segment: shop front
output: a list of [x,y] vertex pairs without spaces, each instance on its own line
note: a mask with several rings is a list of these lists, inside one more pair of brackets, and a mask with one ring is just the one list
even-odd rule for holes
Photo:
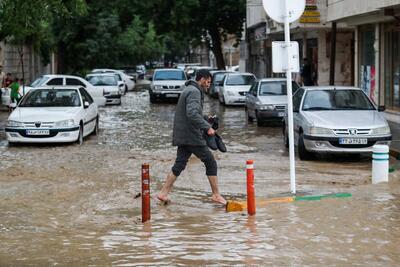
[[397,111],[400,111],[400,90],[399,86],[400,82],[400,22],[395,23],[388,23],[384,25],[384,80],[385,98],[385,102],[386,108]]

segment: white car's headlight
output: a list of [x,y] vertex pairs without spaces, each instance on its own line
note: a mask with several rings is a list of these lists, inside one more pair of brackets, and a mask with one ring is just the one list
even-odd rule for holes
[[270,111],[275,110],[275,109],[274,105],[260,105],[260,110],[265,110],[263,111],[269,110]]
[[70,119],[66,120],[55,122],[55,127],[69,127],[74,126],[74,121],[73,119]]
[[380,127],[373,129],[372,130],[371,135],[389,135],[391,133],[390,128],[389,126],[383,126],[385,127]]
[[10,120],[8,120],[7,123],[7,127],[16,127],[14,128],[18,127],[22,127],[24,126],[23,122],[16,121]]
[[309,134],[312,135],[329,135],[333,133],[333,131],[331,129],[319,127],[310,127],[309,130]]
[[155,85],[154,88],[154,90],[161,90],[162,89],[162,85]]
[[228,94],[226,95],[232,96],[236,95],[233,93],[235,92],[229,91],[225,92]]

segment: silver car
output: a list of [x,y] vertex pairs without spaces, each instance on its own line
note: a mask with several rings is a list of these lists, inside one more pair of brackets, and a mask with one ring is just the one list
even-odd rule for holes
[[[260,126],[264,122],[282,122],[284,117],[287,103],[287,99],[286,78],[265,78],[254,83],[246,95],[245,110],[248,121],[257,120],[257,125]],[[292,83],[292,91],[294,92],[300,87],[294,80]]]
[[[352,87],[304,87],[297,90],[293,97],[294,143],[297,146],[300,159],[305,160],[310,159],[314,153],[362,153],[371,152],[373,145],[378,144],[390,145],[390,141],[392,137],[388,123],[380,112],[384,110],[383,106],[378,109],[361,89]],[[285,143],[288,148],[288,138],[287,111],[283,130]]]

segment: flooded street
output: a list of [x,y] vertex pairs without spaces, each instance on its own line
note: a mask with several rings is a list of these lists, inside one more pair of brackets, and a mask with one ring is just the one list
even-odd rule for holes
[[[148,91],[129,92],[124,98],[121,106],[100,107],[100,135],[87,137],[83,145],[30,145],[8,146],[3,129],[8,112],[0,112],[0,260],[0,266],[185,266],[189,265],[244,266],[324,266],[400,266],[400,169],[390,173],[390,182],[371,186],[371,159],[367,157],[321,157],[313,161],[297,161],[297,195],[312,195],[345,192],[353,194],[351,198],[271,204],[257,207],[257,214],[249,218],[245,212],[226,213],[223,207],[210,203],[211,192],[203,164],[196,158],[191,159],[187,168],[178,179],[171,194],[172,205],[162,206],[152,201],[152,218],[150,223],[141,224],[141,198],[134,198],[141,190],[141,163],[150,163],[151,191],[153,195],[160,189],[175,159],[176,149],[170,145],[175,104],[149,104]],[[260,127],[247,123],[243,108],[223,108],[216,100],[206,98],[205,113],[217,114],[221,119],[220,133],[227,145],[228,153],[215,153],[219,166],[219,184],[222,195],[229,199],[245,200],[246,180],[245,163],[248,158],[255,161],[255,184],[256,196],[261,199],[289,196],[289,159],[282,140],[281,127]],[[391,161],[392,165],[400,167],[399,162]]]

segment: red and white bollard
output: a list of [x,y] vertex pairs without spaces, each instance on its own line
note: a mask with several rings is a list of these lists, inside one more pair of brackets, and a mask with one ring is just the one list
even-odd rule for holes
[[247,160],[246,164],[247,174],[247,206],[248,214],[253,216],[256,212],[255,198],[254,179],[254,161],[252,160]]
[[150,182],[149,165],[148,163],[144,163],[143,165],[142,163],[142,223],[144,223],[149,220],[150,220],[150,213],[151,215],[150,208]]

